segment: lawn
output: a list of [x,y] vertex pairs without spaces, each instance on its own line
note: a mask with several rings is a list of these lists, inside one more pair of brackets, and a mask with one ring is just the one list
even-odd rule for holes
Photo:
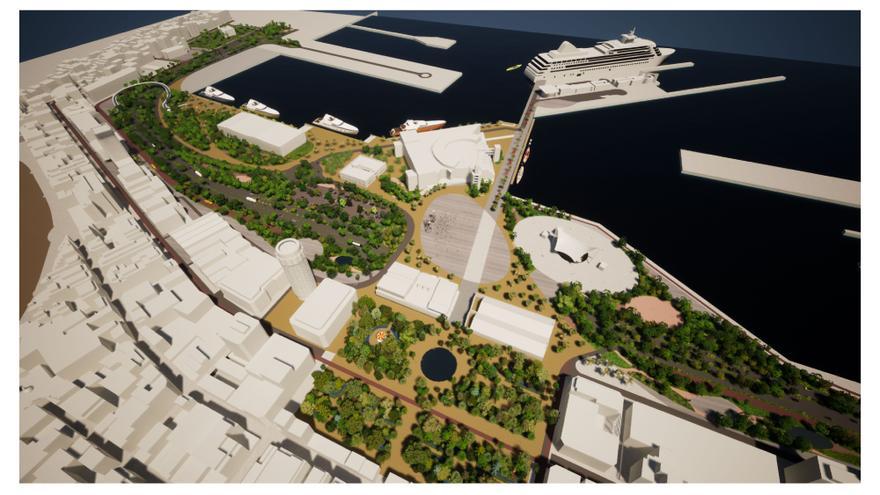
[[327,177],[335,175],[340,168],[351,158],[353,151],[343,151],[339,152],[333,153],[321,159],[321,164]]
[[633,366],[615,351],[607,351],[601,354],[601,359],[606,361],[613,365],[625,369]]

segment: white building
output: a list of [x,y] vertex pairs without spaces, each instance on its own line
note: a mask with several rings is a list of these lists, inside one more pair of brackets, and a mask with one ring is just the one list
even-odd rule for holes
[[797,463],[786,467],[784,471],[785,483],[860,483],[860,471],[833,460],[819,456],[814,456]]
[[221,26],[217,29],[225,36],[223,37],[229,38],[235,36],[236,34],[235,28],[231,25],[223,25],[225,26]]
[[492,158],[494,150],[488,144],[478,124],[474,124],[425,132],[409,131],[401,132],[400,138],[403,148],[403,153],[409,168],[406,173],[406,181],[408,189],[426,191],[438,184],[457,185],[467,184],[468,175],[476,168],[482,180],[494,180],[494,170]]
[[367,188],[381,175],[386,171],[387,167],[386,162],[361,154],[359,155],[340,171],[340,177],[342,181],[351,182],[362,188]]
[[177,229],[170,234],[169,239],[178,245],[188,258],[191,269],[214,292],[221,295],[243,310],[259,318],[264,316],[285,293],[289,285],[281,266],[275,258],[255,247],[216,213],[210,213]]
[[304,300],[315,290],[316,286],[315,278],[303,249],[302,243],[295,239],[290,238],[282,239],[276,246],[276,257],[283,268],[292,289],[296,295],[300,300]]
[[240,112],[235,115],[221,122],[217,126],[220,131],[228,135],[241,139],[257,146],[261,149],[284,157],[307,142],[306,129],[298,128],[248,112]]
[[297,335],[302,337],[325,348],[329,346],[351,316],[356,296],[356,289],[331,279],[327,278],[304,300],[302,304],[290,318],[290,323]]
[[441,314],[449,317],[459,294],[458,285],[446,279],[425,273],[403,264],[394,262],[376,286],[376,294],[436,318]]
[[542,359],[545,353],[555,325],[555,321],[547,317],[489,297],[483,296],[469,326],[477,334],[504,345],[509,345],[515,349],[537,358]]
[[614,482],[671,483],[716,483],[731,482],[780,483],[780,476],[777,457],[768,452],[688,420],[643,403],[625,400],[619,392],[583,377],[568,378],[560,408],[561,413],[554,440],[554,446],[559,456],[608,481]]

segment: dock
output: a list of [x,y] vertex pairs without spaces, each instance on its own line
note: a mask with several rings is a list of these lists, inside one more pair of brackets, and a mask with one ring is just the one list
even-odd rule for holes
[[199,70],[188,76],[182,81],[181,90],[194,92],[263,63],[278,56],[283,56],[329,67],[437,93],[442,93],[461,76],[461,72],[456,71],[316,41],[303,40],[298,48],[270,44],[258,46],[232,56]]
[[447,49],[455,45],[456,40],[441,37],[412,35],[363,26],[354,24],[347,27],[355,29],[383,35],[405,39],[413,41],[429,47],[441,49]]
[[[692,95],[760,85],[784,81],[784,75],[771,77],[741,81],[668,92],[654,84],[634,84],[607,90],[559,97],[538,99],[535,117],[544,117],[630,104],[673,98]],[[684,68],[692,66],[689,62],[668,67],[667,69]],[[659,72],[658,69],[651,72]]]
[[767,190],[860,209],[860,182],[774,166],[740,160],[686,150],[681,150],[681,165],[683,174]]

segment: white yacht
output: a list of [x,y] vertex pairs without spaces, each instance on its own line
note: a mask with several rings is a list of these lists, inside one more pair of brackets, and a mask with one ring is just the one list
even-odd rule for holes
[[258,101],[253,99],[249,99],[245,106],[246,110],[262,114],[271,117],[279,117],[280,113],[276,110]]
[[447,122],[444,120],[413,120],[411,119],[406,121],[398,127],[391,130],[390,132],[391,136],[396,136],[405,131],[414,130],[418,132],[425,132],[442,128]]
[[648,68],[657,66],[676,51],[670,48],[658,48],[654,42],[637,36],[634,29],[628,33],[624,33],[618,39],[601,42],[590,48],[579,48],[565,40],[557,49],[542,53],[533,58],[525,70],[525,75],[535,83],[552,84],[556,85],[578,83],[600,79],[609,79],[636,76]]
[[208,98],[224,103],[229,103],[234,102],[235,98],[228,94],[218,89],[211,86],[207,86],[202,92],[202,95]]
[[358,128],[341,120],[329,114],[324,114],[324,116],[320,118],[316,118],[312,123],[317,126],[325,128],[332,131],[350,135],[355,135],[359,132]]

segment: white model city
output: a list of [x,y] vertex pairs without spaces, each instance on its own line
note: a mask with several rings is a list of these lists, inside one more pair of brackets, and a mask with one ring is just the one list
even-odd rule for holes
[[253,99],[249,99],[245,106],[246,110],[261,114],[270,117],[277,117],[280,115],[278,111],[258,101]]
[[648,67],[658,66],[676,50],[669,48],[658,48],[654,42],[637,36],[633,30],[621,35],[619,39],[600,42],[593,47],[579,48],[565,41],[555,50],[539,54],[532,59],[525,70],[525,75],[535,83],[568,84],[583,82],[603,78],[617,78],[637,75]]
[[347,135],[355,135],[359,132],[358,128],[341,120],[329,114],[324,114],[324,116],[313,121],[314,125]]
[[234,102],[235,98],[228,94],[218,89],[211,86],[207,86],[202,92],[203,96],[224,103],[229,103]]

